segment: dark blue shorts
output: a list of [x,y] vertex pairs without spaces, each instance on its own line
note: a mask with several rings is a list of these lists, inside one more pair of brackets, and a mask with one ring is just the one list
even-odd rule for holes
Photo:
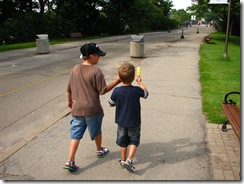
[[127,147],[129,145],[133,145],[138,146],[140,143],[140,135],[141,125],[137,126],[138,127],[128,128],[122,127],[118,125],[117,130],[117,138],[116,143],[121,147]]

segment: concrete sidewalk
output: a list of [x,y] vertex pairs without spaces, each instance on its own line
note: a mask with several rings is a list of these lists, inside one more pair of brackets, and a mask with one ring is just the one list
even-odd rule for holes
[[[71,173],[61,168],[67,159],[69,142],[69,120],[68,111],[63,112],[58,115],[41,130],[33,135],[29,135],[29,139],[14,153],[0,164],[0,179],[5,180],[105,180],[155,180],[240,180],[240,145],[230,126],[227,132],[221,132],[221,125],[213,124],[209,124],[206,120],[202,112],[201,89],[199,81],[199,74],[198,65],[199,57],[198,52],[203,37],[212,32],[211,28],[203,28],[200,33],[169,44],[167,48],[163,48],[144,60],[139,64],[142,70],[142,78],[150,93],[148,100],[141,100],[142,112],[142,122],[141,143],[135,156],[134,163],[137,171],[133,174],[118,168],[120,155],[119,149],[115,143],[116,133],[116,126],[114,122],[114,108],[110,108],[107,104],[108,99],[111,93],[101,96],[101,102],[103,105],[105,116],[103,122],[103,144],[110,149],[109,155],[103,159],[95,158],[94,143],[90,141],[88,133],[86,133],[79,146],[76,158],[76,162],[80,169],[77,173]],[[65,44],[61,47],[77,47],[78,42]],[[22,53],[22,55],[35,53],[35,49],[29,49],[27,53]],[[60,49],[60,45],[49,48],[53,50]],[[13,57],[20,57],[22,51],[17,51],[20,53]],[[10,55],[0,59],[7,60]]]

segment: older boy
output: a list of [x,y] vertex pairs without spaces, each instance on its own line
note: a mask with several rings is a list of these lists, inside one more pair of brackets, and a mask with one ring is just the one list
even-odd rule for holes
[[72,71],[68,85],[67,90],[68,102],[68,106],[71,110],[72,119],[70,123],[70,132],[71,138],[69,156],[68,160],[63,168],[71,171],[75,171],[79,168],[75,164],[75,156],[79,143],[83,136],[85,132],[86,128],[88,128],[90,135],[91,140],[95,140],[96,145],[97,149],[97,158],[103,158],[110,151],[102,146],[102,133],[101,129],[103,116],[104,116],[103,109],[100,103],[99,95],[102,95],[108,92],[121,82],[118,76],[111,84],[107,85],[106,84],[104,76],[100,68],[93,66],[98,63],[100,56],[105,56],[106,52],[101,51],[98,44],[88,42],[80,48],[81,54],[81,58],[83,58],[83,62],[75,66]]

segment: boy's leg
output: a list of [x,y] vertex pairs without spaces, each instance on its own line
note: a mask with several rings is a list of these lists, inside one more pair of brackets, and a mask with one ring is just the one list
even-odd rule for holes
[[140,125],[134,128],[129,128],[128,134],[130,141],[130,145],[128,157],[125,163],[125,167],[128,171],[133,172],[134,172],[135,167],[133,166],[132,161],[133,158],[136,152],[138,146],[140,142],[140,127],[141,129]]
[[104,115],[105,114],[101,113],[98,115],[89,117],[85,117],[86,123],[87,126],[89,131],[91,140],[94,140],[97,148],[97,151],[103,150],[102,143],[102,132],[101,130],[102,126],[102,122]]
[[127,154],[127,147],[120,147],[121,155],[121,160],[119,160],[120,164],[121,169],[122,168],[126,168],[124,166],[124,161],[125,163],[127,156],[126,158]]
[[134,128],[130,128],[128,134],[130,138],[130,145],[128,157],[131,161],[132,160],[134,156],[138,146],[140,142],[140,133],[141,127],[140,125]]
[[102,150],[103,149],[101,145],[102,143],[102,134],[100,134],[95,137],[94,138],[97,149],[97,151]]
[[95,116],[87,117],[86,118],[86,124],[88,128],[90,135],[91,140],[94,140],[96,145],[97,151],[97,158],[102,158],[106,156],[109,151],[109,150],[104,147],[102,147],[102,129],[101,131],[102,126],[102,122],[104,115],[104,113],[101,113]]
[[128,137],[128,129],[123,127],[119,125],[117,127],[117,137],[116,142],[119,147],[120,145],[121,157],[121,161],[126,161],[127,156],[127,152],[128,140],[129,142]]
[[69,158],[65,165],[62,167],[65,169],[69,169],[71,171],[75,171],[79,168],[75,165],[75,156],[80,140],[71,139],[70,146],[69,154]]
[[64,166],[63,167],[64,169],[68,169],[72,171],[74,171],[78,169],[78,168],[75,164],[75,155],[77,151],[80,141],[81,140],[86,129],[86,125],[84,119],[84,117],[80,116],[72,116],[70,123],[70,136],[71,138],[69,150],[69,155],[68,160]]
[[127,147],[121,147],[121,159],[122,161],[126,161],[127,149]]
[[81,140],[76,140],[72,139],[70,143],[69,158],[70,161],[74,162],[75,160],[75,155],[79,145],[80,141]]
[[133,165],[132,160],[136,151],[137,147],[138,146],[132,145],[130,145],[128,157],[126,160],[126,162],[124,162],[124,166],[128,171],[133,172],[134,172],[135,168]]
[[131,161],[132,160],[135,154],[137,148],[138,147],[134,145],[130,145],[128,157]]
[[110,151],[106,148],[101,146],[103,145],[101,145],[102,143],[102,134],[100,134],[95,137],[94,138],[96,144],[97,150],[97,158],[102,158],[106,156],[109,152]]

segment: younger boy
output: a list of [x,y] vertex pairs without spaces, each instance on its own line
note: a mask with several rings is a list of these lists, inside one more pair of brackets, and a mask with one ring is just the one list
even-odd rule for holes
[[[133,157],[140,142],[141,117],[140,97],[147,99],[149,92],[143,84],[140,76],[137,76],[136,80],[139,86],[133,86],[132,83],[135,77],[135,67],[129,63],[125,63],[120,66],[118,70],[119,77],[123,85],[115,88],[109,100],[110,106],[116,106],[116,110],[115,121],[118,125],[117,130],[117,138],[116,142],[120,147],[121,153],[121,157],[120,165],[122,168],[126,168],[129,172],[134,172],[134,167],[132,163]],[[127,149],[128,145],[130,145],[128,157],[127,156]]]

